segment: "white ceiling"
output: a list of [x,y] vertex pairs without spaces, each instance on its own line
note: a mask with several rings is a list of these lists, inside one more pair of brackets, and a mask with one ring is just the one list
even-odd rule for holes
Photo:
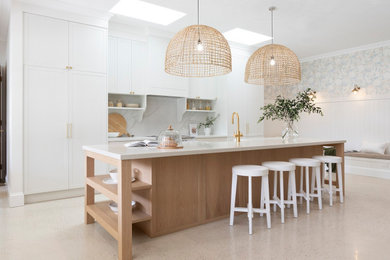
[[[338,50],[360,46],[381,41],[390,40],[390,0],[266,0],[214,0],[210,1],[201,0],[201,23],[209,25],[214,27],[222,32],[238,27],[264,34],[270,35],[270,14],[267,7],[276,6],[274,28],[275,42],[288,46],[301,58],[313,56]],[[143,0],[145,1],[184,12],[189,15],[167,26],[161,26],[149,24],[149,26],[174,32],[196,22],[196,0]],[[131,19],[119,19],[114,17],[113,21],[126,21],[133,24],[143,24]]]
[[[238,27],[260,33],[270,35],[270,15],[267,7],[276,6],[274,28],[275,42],[289,47],[301,58],[307,57],[382,41],[390,40],[390,0],[249,0],[201,0],[201,23],[209,25],[214,27],[222,32]],[[145,1],[163,6],[187,13],[185,17],[167,26],[154,25],[150,23],[137,21],[133,19],[113,17],[112,20],[164,30],[174,33],[187,26],[196,23],[196,0],[143,0]],[[107,11],[119,0],[20,0],[25,2],[58,4],[70,4],[76,7],[93,9],[95,11]],[[4,34],[3,26],[5,17],[2,12],[11,0],[0,0],[0,41]]]

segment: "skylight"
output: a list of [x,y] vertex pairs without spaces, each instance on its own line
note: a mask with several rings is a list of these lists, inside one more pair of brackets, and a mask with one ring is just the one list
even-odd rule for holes
[[112,13],[137,19],[153,23],[164,25],[168,25],[186,15],[185,13],[157,5],[137,0],[121,0],[109,11]]
[[223,34],[228,41],[236,42],[239,43],[247,45],[252,45],[267,41],[272,39],[272,37],[265,35],[246,30],[240,28],[236,28],[223,33]]

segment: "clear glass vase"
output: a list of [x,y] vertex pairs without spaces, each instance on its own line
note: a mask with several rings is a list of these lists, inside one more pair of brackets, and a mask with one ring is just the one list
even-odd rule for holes
[[285,140],[292,140],[298,137],[299,136],[297,128],[294,121],[286,121],[285,124],[285,128],[282,132],[282,139]]

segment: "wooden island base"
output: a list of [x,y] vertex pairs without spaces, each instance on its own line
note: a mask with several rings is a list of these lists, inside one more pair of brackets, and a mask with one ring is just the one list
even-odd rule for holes
[[[118,241],[119,259],[131,259],[132,254],[131,245],[132,222],[151,237],[162,235],[228,217],[230,208],[230,197],[232,177],[232,166],[243,164],[260,164],[265,161],[288,160],[295,157],[309,157],[322,154],[323,150],[322,144],[313,146],[293,147],[259,150],[178,156],[130,160],[116,160],[94,152],[86,151],[87,170],[86,193],[86,224],[93,223],[95,219]],[[94,176],[94,159],[100,160],[118,167],[118,188],[114,185],[105,185],[102,181],[102,177]],[[236,204],[245,208],[247,202],[247,195],[248,183],[246,177],[239,177],[238,182]],[[107,205],[101,203],[94,204],[94,189],[98,190],[109,198],[118,202],[118,216],[111,212]],[[259,207],[260,189],[260,178],[253,178],[253,201],[254,207]],[[344,157],[344,143],[335,143],[334,145],[338,156]],[[130,202],[132,199],[138,202],[138,207],[132,211]],[[137,182],[131,184],[131,172],[137,178]],[[269,176],[270,188],[273,184],[273,173]],[[300,183],[300,174],[296,174],[296,184]],[[273,189],[270,189],[270,196],[273,197]],[[286,184],[288,174],[284,177]],[[344,162],[343,164],[343,180],[344,178]],[[301,172],[298,168],[296,172]]]

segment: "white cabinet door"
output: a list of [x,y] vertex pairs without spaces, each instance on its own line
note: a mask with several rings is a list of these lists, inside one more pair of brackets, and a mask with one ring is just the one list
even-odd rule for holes
[[62,20],[50,18],[42,16],[29,14],[24,14],[24,64],[45,67],[64,69],[68,64],[68,22]]
[[148,46],[146,42],[132,41],[132,73],[131,71],[132,79],[132,91],[136,94],[145,94],[148,87]]
[[[69,86],[71,98],[70,99],[70,109],[72,129],[71,134],[70,157],[69,188],[77,188],[82,187],[85,181],[85,163],[84,154],[82,148],[83,145],[92,145],[103,144],[106,142],[107,128],[107,104],[106,81],[106,75],[90,73],[70,72],[69,78],[70,82]],[[106,172],[106,166],[102,163],[95,166],[95,172],[99,174]]]
[[120,38],[118,38],[117,47],[118,45],[117,62],[117,67],[118,71],[117,76],[118,74],[117,81],[117,91],[114,93],[118,93],[129,94],[131,91],[131,76],[132,54],[132,44],[131,40],[124,39]]
[[149,90],[150,94],[163,95],[178,96],[182,96],[187,97],[189,88],[189,79],[183,77],[173,76],[165,72],[165,59],[166,49],[169,43],[169,39],[157,37],[150,37],[149,45],[149,72],[150,86]]
[[107,59],[106,61],[107,45],[107,30],[101,28],[75,23],[69,22],[69,65],[72,66],[73,70],[78,71],[102,73],[106,74],[106,67]]
[[215,99],[217,95],[217,88],[216,77],[208,77],[204,78],[190,78],[190,81],[189,96],[193,98],[197,98],[198,97],[202,99]]
[[25,90],[24,119],[24,160],[25,182],[25,193],[28,194],[45,192],[68,189],[68,141],[67,136],[68,110],[67,70],[62,70],[25,66],[24,71]]
[[107,67],[108,74],[107,72],[108,80],[108,92],[112,93],[116,93],[117,91],[117,86],[118,80],[117,82],[118,72],[118,43],[117,38],[112,37],[108,37],[108,69]]

